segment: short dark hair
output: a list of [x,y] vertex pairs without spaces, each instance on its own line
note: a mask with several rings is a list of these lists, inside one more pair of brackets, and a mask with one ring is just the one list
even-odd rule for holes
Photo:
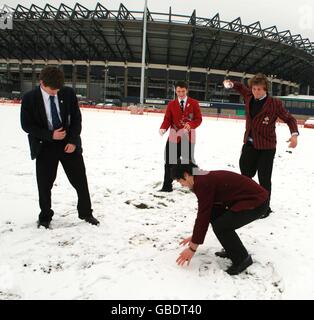
[[175,88],[180,87],[180,88],[184,88],[188,89],[188,86],[186,82],[184,81],[178,81],[177,83],[176,81]]
[[52,89],[60,89],[64,84],[64,75],[63,71],[56,67],[50,66],[49,66],[42,69],[40,74],[39,79],[43,81],[44,86],[50,87]]
[[175,164],[171,165],[171,176],[173,180],[184,179],[184,173],[186,173],[192,176],[196,175],[195,169],[199,169],[199,167],[195,164],[191,162],[188,164],[181,164],[183,163]]

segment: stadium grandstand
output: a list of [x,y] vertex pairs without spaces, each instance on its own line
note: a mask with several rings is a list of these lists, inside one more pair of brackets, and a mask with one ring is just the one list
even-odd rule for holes
[[[195,10],[190,16],[175,14],[169,7],[169,12],[162,13],[147,11],[146,71],[145,76],[145,104],[163,105],[174,96],[173,84],[179,80],[187,80],[191,96],[201,101],[205,107],[217,102],[236,104],[243,102],[237,93],[223,89],[222,81],[227,78],[246,82],[254,74],[261,72],[268,76],[271,84],[271,93],[275,96],[286,96],[290,94],[314,95],[314,43],[300,35],[293,35],[289,30],[279,31],[276,26],[263,28],[259,22],[248,25],[243,25],[240,17],[230,22],[222,21],[218,13],[210,18],[199,17]],[[0,28],[0,97],[21,97],[24,93],[37,85],[39,72],[46,65],[57,65],[65,71],[66,85],[74,87],[81,99],[96,103],[108,101],[124,104],[139,102],[143,29],[143,11],[130,11],[122,4],[115,10],[110,10],[99,3],[91,10],[77,3],[73,8],[62,3],[58,8],[48,4],[42,8],[32,4],[29,8],[19,5],[15,8],[3,7],[0,15],[7,15],[12,18],[12,28]]]

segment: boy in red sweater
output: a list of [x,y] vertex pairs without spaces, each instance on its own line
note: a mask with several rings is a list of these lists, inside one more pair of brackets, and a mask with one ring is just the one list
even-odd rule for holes
[[195,165],[191,163],[173,165],[171,171],[172,177],[180,183],[183,187],[187,187],[193,191],[198,199],[198,212],[195,222],[192,236],[184,240],[179,244],[188,245],[190,246],[182,252],[177,260],[178,265],[184,265],[185,262],[189,263],[193,257],[199,245],[203,244],[210,222],[217,238],[225,250],[221,252],[216,252],[217,256],[231,259],[232,265],[226,271],[231,275],[236,275],[243,271],[254,262],[235,231],[237,229],[259,218],[268,211],[268,192],[253,180],[245,176],[232,172],[223,170],[206,172],[201,170]]

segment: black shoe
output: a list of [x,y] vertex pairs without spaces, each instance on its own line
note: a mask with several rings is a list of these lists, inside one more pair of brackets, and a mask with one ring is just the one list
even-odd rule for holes
[[158,191],[161,192],[172,192],[173,190],[173,188],[171,187],[161,187],[163,188]]
[[260,219],[263,219],[269,216],[271,212],[272,213],[273,212],[270,207],[269,207],[266,212],[262,215],[261,214]]
[[83,219],[85,220],[85,221],[93,225],[98,225],[101,223],[93,216],[89,216]]
[[230,275],[237,275],[242,272],[248,267],[253,264],[253,261],[250,255],[248,255],[241,263],[234,265],[236,264],[232,264],[232,266],[227,269],[226,272]]
[[49,229],[50,226],[50,222],[52,221],[39,221],[38,219],[37,223],[37,227],[40,228],[42,226],[46,228],[47,229]]
[[219,252],[215,252],[215,255],[221,258],[226,258],[230,259],[230,257],[225,250],[223,250]]

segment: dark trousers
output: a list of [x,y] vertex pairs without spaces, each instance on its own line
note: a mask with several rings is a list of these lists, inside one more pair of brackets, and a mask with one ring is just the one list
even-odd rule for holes
[[65,142],[56,141],[51,143],[45,143],[42,148],[40,153],[36,160],[36,172],[39,195],[39,203],[41,211],[39,217],[39,221],[50,221],[54,213],[51,209],[51,189],[56,178],[59,161],[61,162],[68,179],[71,184],[76,190],[78,197],[78,202],[77,207],[80,218],[84,219],[92,214],[91,204],[83,157],[81,153],[76,151],[69,154],[64,152]]
[[195,163],[194,154],[195,144],[190,142],[188,138],[183,137],[180,143],[176,144],[168,140],[166,144],[164,158],[165,156],[164,175],[164,179],[163,188],[172,188],[172,184],[173,180],[171,177],[171,165],[179,163],[187,164],[191,162]]
[[238,212],[227,210],[220,208],[213,208],[212,213],[212,217],[211,222],[213,230],[217,238],[235,265],[243,261],[248,255],[247,251],[239,237],[235,231],[243,226],[248,224],[255,220],[259,219],[262,215],[266,213],[268,209],[268,200],[265,203],[255,209]]
[[241,174],[251,178],[253,178],[257,172],[260,185],[269,191],[269,198],[271,194],[271,179],[273,167],[273,163],[276,151],[276,149],[264,150],[256,150],[251,142],[247,142],[247,143],[243,145],[241,156],[239,162],[240,166]]

